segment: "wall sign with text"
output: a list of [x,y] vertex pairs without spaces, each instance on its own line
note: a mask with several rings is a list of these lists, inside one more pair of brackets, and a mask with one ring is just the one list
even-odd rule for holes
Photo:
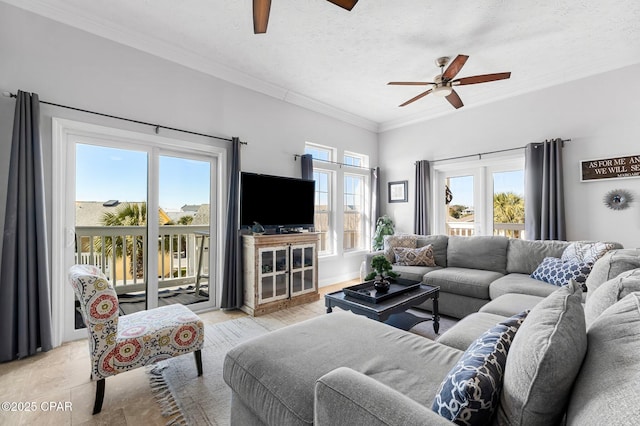
[[608,159],[590,160],[581,161],[581,181],[587,181],[603,179],[620,178],[640,177],[640,155],[622,156]]

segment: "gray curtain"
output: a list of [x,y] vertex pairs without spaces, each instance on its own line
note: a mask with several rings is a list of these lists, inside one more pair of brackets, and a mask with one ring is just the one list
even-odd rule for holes
[[225,244],[225,255],[221,307],[222,309],[235,309],[240,308],[243,304],[243,285],[241,265],[241,247],[239,231],[240,173],[240,142],[238,138],[234,136],[232,143],[230,163],[226,237]]
[[532,240],[566,240],[562,154],[563,142],[561,138],[541,143],[528,144],[525,148],[525,230],[526,238]]
[[39,348],[44,352],[52,348],[52,335],[50,285],[47,239],[42,148],[39,130],[39,95],[18,91],[16,103],[8,181],[2,256],[0,268],[0,343],[0,362],[26,357],[35,354]]
[[415,178],[416,184],[414,216],[414,233],[420,235],[430,235],[430,213],[431,193],[430,170],[430,163],[426,160],[421,160],[416,162],[416,169]]
[[311,154],[305,154],[300,157],[301,159],[301,178],[307,180],[313,180],[313,158]]
[[377,167],[372,169],[371,170],[370,180],[371,184],[371,207],[370,214],[371,236],[375,234],[376,223],[380,212],[380,200],[379,177],[380,169]]

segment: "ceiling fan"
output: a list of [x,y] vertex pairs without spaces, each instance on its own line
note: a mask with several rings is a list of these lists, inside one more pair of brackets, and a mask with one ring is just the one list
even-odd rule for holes
[[455,79],[454,78],[460,71],[470,56],[464,55],[458,55],[450,64],[445,71],[444,68],[450,61],[450,57],[441,57],[436,60],[436,64],[441,70],[439,75],[435,76],[433,82],[389,82],[388,85],[430,85],[435,86],[428,90],[419,94],[400,105],[401,108],[431,93],[436,95],[445,97],[456,109],[460,108],[464,105],[459,96],[453,88],[455,86],[482,83],[510,78],[511,73],[508,72],[480,75]]
[[[253,12],[254,34],[266,33],[268,24],[271,2],[271,0],[253,0]],[[358,0],[326,0],[349,11],[355,6]]]

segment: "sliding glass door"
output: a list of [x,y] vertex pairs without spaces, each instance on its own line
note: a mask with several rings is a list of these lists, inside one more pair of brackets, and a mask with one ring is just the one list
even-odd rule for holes
[[[62,255],[54,255],[54,275],[62,279],[71,263],[98,265],[117,291],[121,315],[169,304],[179,303],[198,310],[216,307],[221,265],[220,257],[221,229],[219,222],[221,199],[220,189],[225,150],[145,135],[140,136],[140,140],[128,138],[124,141],[120,134],[138,136],[129,132],[101,128],[106,134],[92,132],[61,135],[58,142],[64,155],[54,160],[60,187],[54,188],[54,241]],[[79,308],[72,291],[64,279],[64,288],[54,288],[63,297],[54,309],[63,309],[56,315],[62,325],[62,339],[67,340],[82,337],[77,332],[84,327]]]

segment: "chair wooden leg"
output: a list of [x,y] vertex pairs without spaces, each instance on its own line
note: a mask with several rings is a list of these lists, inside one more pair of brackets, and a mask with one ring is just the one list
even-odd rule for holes
[[96,395],[94,405],[93,413],[94,415],[100,413],[102,406],[104,397],[105,387],[105,380],[104,378],[97,381],[96,388]]
[[198,376],[202,376],[203,372],[202,363],[201,350],[198,350],[194,352],[198,374]]

